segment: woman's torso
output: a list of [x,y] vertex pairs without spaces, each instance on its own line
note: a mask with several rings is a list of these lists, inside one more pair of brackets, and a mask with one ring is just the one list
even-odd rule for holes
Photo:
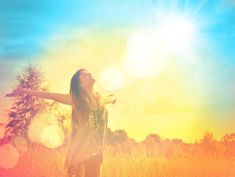
[[97,97],[98,101],[100,101],[98,106],[92,106],[88,115],[87,120],[82,123],[79,124],[77,134],[71,138],[71,140],[66,160],[68,164],[66,165],[71,165],[76,164],[94,155],[103,153],[106,140],[107,136],[107,130],[108,114],[107,110],[104,105],[101,104],[101,100],[100,95],[96,95],[99,97]]

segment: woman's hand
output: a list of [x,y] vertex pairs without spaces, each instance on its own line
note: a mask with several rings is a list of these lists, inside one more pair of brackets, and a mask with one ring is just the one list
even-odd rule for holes
[[109,96],[111,100],[111,103],[114,104],[116,103],[116,99],[114,95],[112,94],[109,95]]
[[105,102],[106,104],[110,104],[108,103],[115,104],[116,103],[116,99],[114,95],[112,94],[110,94],[106,97]]
[[23,88],[16,88],[18,89],[14,89],[11,93],[5,95],[5,97],[13,97],[23,93],[24,88],[23,90]]

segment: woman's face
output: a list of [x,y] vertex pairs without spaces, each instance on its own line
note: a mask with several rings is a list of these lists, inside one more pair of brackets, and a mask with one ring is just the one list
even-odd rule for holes
[[95,82],[96,81],[91,74],[92,73],[87,72],[89,71],[83,70],[82,70],[80,74],[80,84],[84,87],[91,87]]

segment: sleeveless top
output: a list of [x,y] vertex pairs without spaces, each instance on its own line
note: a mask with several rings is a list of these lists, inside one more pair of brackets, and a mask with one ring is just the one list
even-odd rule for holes
[[107,135],[107,134],[108,112],[105,106],[101,105],[100,107],[93,107],[90,112],[89,112],[87,121],[83,124],[79,124],[78,127],[78,131],[76,135],[72,137],[69,146],[64,166],[65,168],[69,168],[73,166],[75,166],[79,163],[95,155],[102,154],[106,143]]

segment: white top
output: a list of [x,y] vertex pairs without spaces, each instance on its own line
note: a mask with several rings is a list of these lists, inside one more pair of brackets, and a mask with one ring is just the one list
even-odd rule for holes
[[103,104],[102,106],[98,108],[94,108],[90,111],[87,122],[83,124],[79,124],[78,127],[78,133],[74,136],[71,139],[68,150],[65,162],[65,167],[68,168],[81,162],[94,155],[98,154],[103,153],[106,142],[107,136],[107,132],[108,114],[107,110]]

